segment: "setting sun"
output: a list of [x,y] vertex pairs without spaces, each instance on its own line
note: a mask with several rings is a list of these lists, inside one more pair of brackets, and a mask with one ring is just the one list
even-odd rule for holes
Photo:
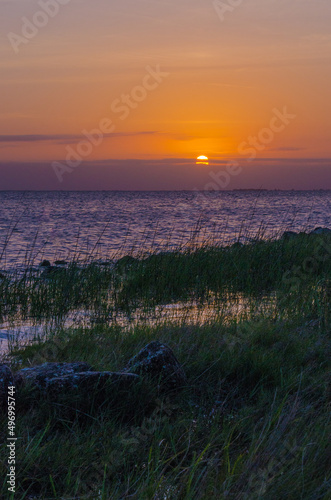
[[202,155],[198,157],[197,158],[196,164],[198,165],[200,164],[205,165],[209,165],[208,161],[209,161],[208,157],[207,157],[203,155]]

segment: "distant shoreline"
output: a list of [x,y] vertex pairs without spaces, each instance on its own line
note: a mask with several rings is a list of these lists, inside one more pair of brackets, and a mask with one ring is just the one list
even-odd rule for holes
[[40,192],[44,193],[53,192],[77,193],[75,192],[86,193],[96,193],[100,192],[119,193],[173,193],[171,192],[180,193],[192,193],[199,192],[219,194],[220,195],[225,192],[227,193],[236,192],[267,192],[271,193],[276,192],[331,192],[331,189],[321,189],[323,188],[315,189],[279,189],[245,188],[238,188],[236,189],[221,189],[217,191],[213,190],[207,190],[203,189],[199,190],[179,189],[168,189],[162,190],[158,189],[144,190],[135,190],[129,189],[125,190],[121,189],[106,190],[96,189],[92,190],[82,189],[71,190],[73,189],[55,189],[51,190],[45,189],[29,189],[25,190],[21,189],[0,189],[0,193],[13,192],[19,192],[23,193],[28,192]]

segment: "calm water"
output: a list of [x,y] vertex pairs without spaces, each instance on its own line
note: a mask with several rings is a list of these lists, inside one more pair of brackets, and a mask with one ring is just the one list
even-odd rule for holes
[[0,269],[16,267],[27,261],[27,253],[36,265],[42,259],[68,259],[76,253],[82,258],[92,253],[96,259],[115,258],[129,252],[133,249],[158,250],[185,244],[197,236],[196,227],[200,226],[200,238],[220,243],[235,241],[240,236],[242,240],[253,238],[262,224],[267,237],[275,237],[284,229],[307,230],[320,226],[331,227],[331,191],[227,191],[214,193],[172,192],[0,192],[0,256]]
[[[277,237],[286,229],[307,231],[319,226],[331,228],[331,191],[302,192],[234,191],[230,192],[205,193],[201,196],[190,192],[0,192],[0,271],[25,266],[28,260],[37,266],[43,258],[51,260],[62,259],[68,260],[78,253],[81,259],[92,254],[93,259],[117,258],[133,250],[142,251],[167,249],[197,241],[197,234],[201,239],[226,244],[239,239],[246,241],[254,237],[263,227],[264,237]],[[151,313],[137,312],[136,322],[151,322],[168,319],[195,323],[206,320],[207,315],[216,313],[213,308],[198,310],[191,304],[169,304]],[[9,343],[31,342],[39,336],[43,337],[54,326],[25,321],[17,319],[14,323],[0,324],[0,353],[6,353]],[[88,311],[72,311],[65,321],[65,326],[89,325],[91,320]],[[132,326],[128,318],[123,318],[123,326]],[[242,310],[243,304],[231,304],[231,308],[236,307]]]

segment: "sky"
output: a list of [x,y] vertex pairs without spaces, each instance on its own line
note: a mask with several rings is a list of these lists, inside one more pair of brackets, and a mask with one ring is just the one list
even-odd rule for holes
[[[331,189],[330,93],[331,73],[331,0],[66,0],[0,0],[0,189],[140,189],[243,189],[254,188],[277,189]],[[210,161],[197,164],[196,157],[206,155]]]

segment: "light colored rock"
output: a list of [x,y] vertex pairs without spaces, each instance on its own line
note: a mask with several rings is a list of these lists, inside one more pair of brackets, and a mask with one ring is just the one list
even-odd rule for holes
[[46,381],[45,388],[46,393],[51,397],[55,397],[63,395],[87,397],[92,400],[97,397],[110,395],[116,391],[129,391],[136,383],[140,381],[140,376],[130,373],[100,372],[87,371],[83,372],[69,374],[51,379]]
[[135,356],[130,360],[124,371],[141,375],[142,377],[147,376],[153,379],[159,384],[159,388],[163,390],[173,390],[178,389],[186,385],[187,381],[185,373],[182,367],[175,356],[173,352],[168,346],[157,341],[153,341],[146,346]]
[[18,387],[28,384],[35,386],[38,388],[43,388],[47,385],[48,381],[55,378],[82,372],[91,371],[92,367],[85,362],[63,363],[51,362],[29,368],[24,368],[15,374],[15,380]]

